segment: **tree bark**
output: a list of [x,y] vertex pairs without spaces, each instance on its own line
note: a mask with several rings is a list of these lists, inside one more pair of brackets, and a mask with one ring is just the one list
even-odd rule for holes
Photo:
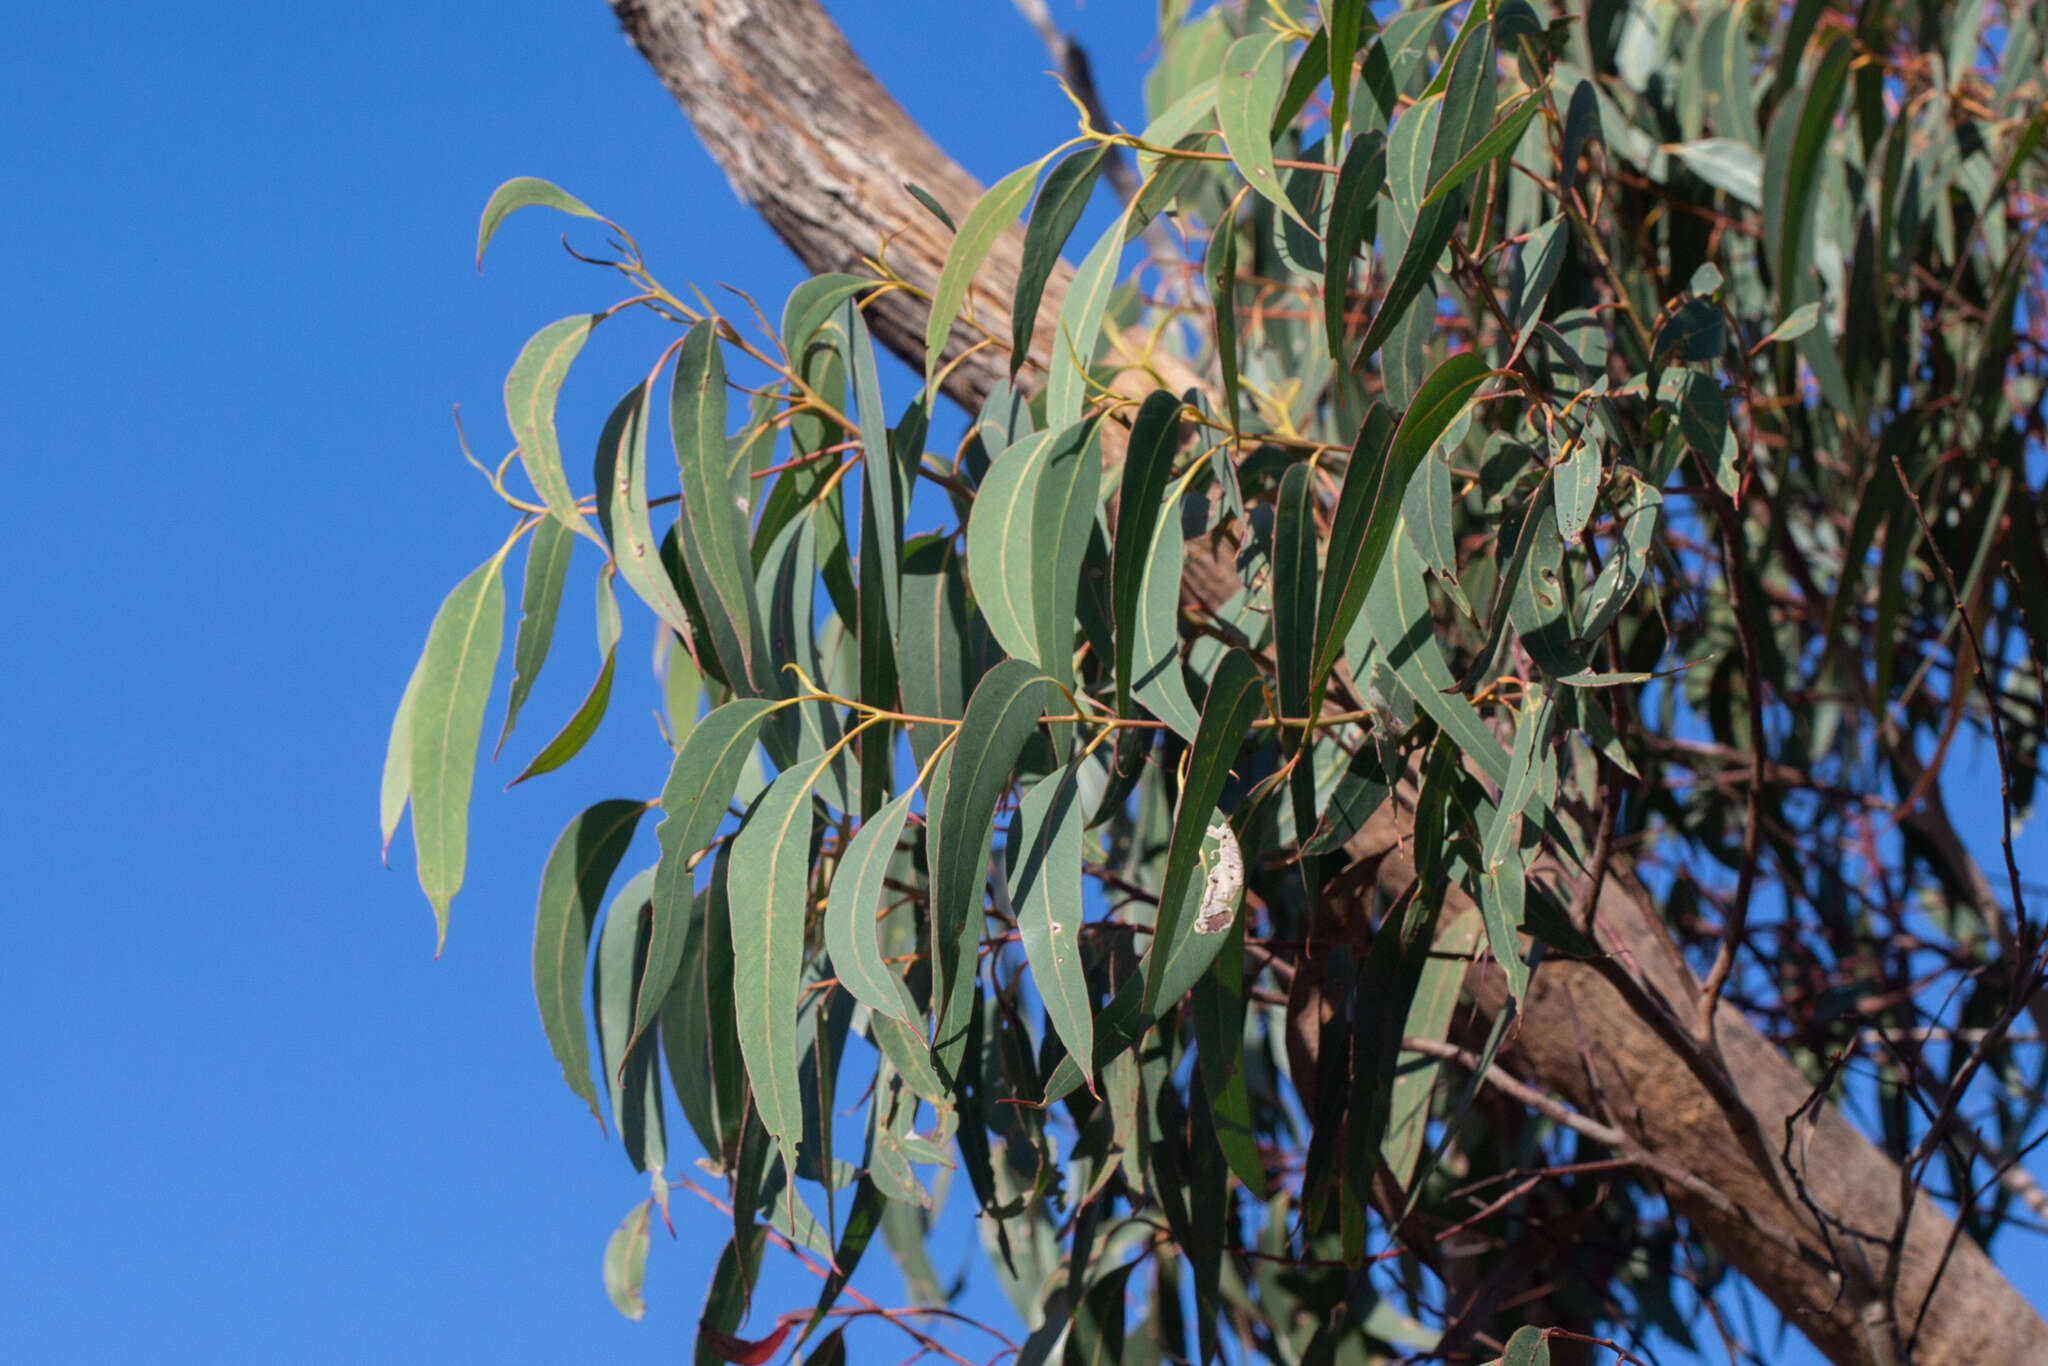
[[[1951,1225],[1928,1198],[1918,1199],[1904,1244],[1896,1305],[1875,1304],[1863,1288],[1882,1284],[1899,1207],[1899,1168],[1828,1106],[1808,1106],[1812,1088],[1793,1065],[1726,1003],[1718,1022],[1720,1067],[1681,1048],[1700,988],[1645,891],[1625,870],[1609,871],[1594,907],[1599,941],[1611,954],[1601,965],[1550,958],[1535,976],[1509,1055],[1522,1074],[1623,1133],[1655,1161],[1672,1203],[1834,1363],[1886,1366],[1890,1317],[1905,1338],[1926,1306],[1914,1361],[1929,1366],[2048,1361],[2048,1327],[1978,1246],[1964,1238],[1947,1254]],[[812,271],[851,269],[886,243],[885,264],[905,281],[928,291],[936,281],[951,236],[901,188],[914,179],[959,219],[982,188],[923,133],[874,78],[814,0],[609,0],[626,34],[680,104],[733,185]],[[982,335],[1008,336],[1008,297],[1021,260],[1022,232],[1014,226],[991,251],[970,298],[979,326],[955,325],[942,359],[962,357]],[[1413,882],[1404,811],[1388,807],[1348,850],[1394,896]],[[922,367],[926,309],[921,298],[894,290],[869,309],[874,334],[913,366]],[[972,410],[1009,369],[1006,349],[985,346],[951,371],[945,392]],[[1184,589],[1199,600],[1220,603],[1236,585],[1227,560],[1191,560]],[[1492,1017],[1506,1005],[1501,974],[1476,968],[1469,986],[1483,1016]],[[1161,382],[1179,391],[1194,377],[1158,369],[1124,378],[1134,396]],[[1071,277],[1063,265],[1048,285],[1041,313],[1041,346]],[[1551,867],[1566,902],[1573,898],[1568,873]],[[1477,913],[1455,892],[1456,910]]]

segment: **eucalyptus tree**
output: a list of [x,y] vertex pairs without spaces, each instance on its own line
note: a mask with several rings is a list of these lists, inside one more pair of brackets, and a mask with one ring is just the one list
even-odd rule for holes
[[[613,1234],[604,1269],[616,1303],[637,1317],[651,1217],[690,1147],[724,1188],[678,1217],[727,1239],[697,1330],[698,1361],[942,1352],[957,1360],[1642,1360],[1655,1344],[1767,1360],[1772,1332],[1738,1311],[1752,1290],[1834,1362],[2037,1360],[2048,1329],[1998,1267],[2048,1214],[2023,1160],[2041,1133],[2044,919],[2016,834],[2037,790],[2048,635],[2041,403],[2048,323],[2043,15],[2030,5],[1611,3],[1555,13],[1543,3],[1163,5],[1145,120],[1130,132],[1078,88],[1076,135],[984,191],[911,124],[810,0],[617,0],[616,15],[735,183],[815,272],[775,315],[664,280],[622,227],[550,183],[508,181],[484,210],[478,256],[517,209],[568,213],[598,307],[535,332],[504,387],[516,456],[488,474],[510,534],[443,602],[394,722],[381,803],[387,845],[409,803],[419,877],[442,932],[462,875],[470,778],[504,643],[508,565],[523,564],[501,748],[546,658],[575,543],[597,564],[603,671],[522,777],[569,763],[605,718],[619,659],[621,587],[656,621],[668,708],[640,790],[573,814],[541,865],[533,973],[543,1030],[572,1091],[612,1125],[653,1189]],[[596,434],[557,431],[555,400],[591,330],[632,309],[675,329]],[[962,1328],[924,1249],[952,1174],[1022,1330]],[[844,1295],[876,1234],[903,1272],[903,1307]],[[815,1304],[749,1303],[766,1256],[816,1271]],[[1076,238],[1085,205],[1122,168],[1112,219]],[[920,385],[882,384],[876,342],[909,360]]]

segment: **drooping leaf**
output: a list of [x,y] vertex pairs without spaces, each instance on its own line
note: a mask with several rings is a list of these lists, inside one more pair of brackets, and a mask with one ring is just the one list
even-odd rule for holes
[[827,947],[840,982],[858,1001],[920,1033],[924,1024],[901,977],[884,963],[876,935],[876,919],[884,894],[884,880],[906,823],[915,789],[907,790],[867,819],[847,846],[828,892],[825,925]]
[[1270,129],[1284,91],[1288,73],[1286,34],[1269,32],[1250,35],[1234,42],[1224,55],[1216,96],[1218,123],[1231,157],[1254,191],[1272,203],[1281,213],[1308,227],[1285,194],[1274,161]]
[[770,691],[755,607],[756,595],[745,521],[735,501],[727,466],[725,372],[721,349],[713,325],[707,321],[692,326],[680,346],[672,388],[670,418],[682,490],[678,542],[686,571],[701,606],[710,642],[726,679],[742,692],[757,695]]
[[1390,545],[1386,571],[1376,579],[1364,609],[1371,637],[1381,655],[1419,707],[1437,723],[1492,782],[1499,783],[1506,777],[1509,753],[1457,687],[1436,639],[1419,557],[1403,536]]
[[591,969],[591,989],[599,1069],[606,1084],[610,1109],[628,1157],[637,1171],[660,1171],[666,1164],[665,1126],[654,1039],[633,1040],[631,1028],[642,984],[647,942],[648,900],[654,878],[651,867],[635,875],[614,896],[605,913]]
[[526,474],[554,519],[563,529],[592,535],[565,476],[555,418],[556,403],[567,373],[599,319],[594,315],[577,315],[561,319],[540,330],[525,344],[507,376],[504,387],[504,407]]
[[1442,199],[1519,141],[1524,130],[1542,107],[1542,91],[1528,93],[1500,117],[1496,123],[1440,174],[1433,172],[1433,179],[1421,204],[1428,206]]
[[517,177],[504,182],[492,193],[480,218],[476,251],[476,261],[479,272],[485,250],[505,218],[518,209],[529,207],[547,207],[582,218],[604,221],[602,217],[579,200],[547,181],[532,177]]
[[424,662],[423,658],[416,662],[393,718],[387,742],[387,750],[380,786],[380,850],[388,866],[388,849],[410,796],[413,707]]
[[1087,401],[1087,375],[1100,338],[1105,309],[1116,282],[1130,216],[1128,209],[1105,232],[1076,269],[1061,307],[1046,386],[1045,410],[1047,427],[1057,429],[1079,421]]
[[1027,961],[1050,1023],[1072,1056],[1093,1057],[1093,1000],[1085,979],[1078,938],[1084,915],[1082,896],[1083,828],[1088,818],[1076,786],[1077,765],[1071,765],[1033,785],[1020,800],[1014,823],[1008,864],[1012,899]]
[[521,615],[515,634],[514,669],[504,720],[493,753],[494,759],[511,733],[517,716],[548,655],[573,544],[573,531],[557,519],[549,518],[535,525],[529,545],[521,599]]
[[1047,176],[1029,217],[1012,312],[1012,348],[1009,373],[1014,377],[1029,354],[1042,292],[1096,185],[1108,147],[1103,144],[1092,144],[1067,155]]
[[601,723],[609,703],[615,668],[620,625],[617,606],[610,588],[609,572],[599,575],[597,582],[600,647],[603,659],[599,675],[584,699],[562,728],[508,785],[512,786],[544,773],[560,768],[579,752]]
[[982,195],[966,215],[948,251],[932,296],[932,305],[925,336],[925,386],[930,389],[955,320],[967,298],[972,279],[998,237],[1010,227],[1027,204],[1044,162],[1043,158],[1011,172]]
[[543,868],[534,931],[533,966],[535,993],[546,1038],[572,1092],[583,1098],[602,1128],[603,1121],[591,1075],[582,998],[590,935],[610,879],[627,850],[647,803],[616,799],[596,803],[572,819],[557,839]]
[[1272,601],[1278,703],[1284,716],[1299,719],[1309,716],[1317,613],[1317,548],[1312,471],[1306,463],[1290,464],[1282,480],[1277,500]]
[[1158,513],[1150,551],[1143,570],[1133,652],[1132,694],[1152,713],[1191,743],[1200,719],[1188,692],[1181,661],[1178,624],[1181,579],[1185,558],[1185,543],[1178,500],[1169,499]]
[[[1803,301],[1815,238],[1810,229],[1818,192],[1821,163],[1847,77],[1854,44],[1850,34],[1837,34],[1814,69],[1813,76],[1775,108],[1767,135],[1762,188],[1765,246],[1777,292],[1779,317],[1787,316]],[[1781,76],[1793,74],[1795,67],[1787,62],[1778,69]]]
[[1384,133],[1372,130],[1355,138],[1346,154],[1333,189],[1325,249],[1325,325],[1331,358],[1342,359],[1352,262],[1360,245],[1373,239],[1377,217],[1377,198],[1387,179],[1387,142]]
[[1147,954],[1142,1011],[1149,1016],[1178,1001],[1212,960],[1222,936],[1196,933],[1192,911],[1199,898],[1200,866],[1207,829],[1223,820],[1217,806],[1240,747],[1263,702],[1258,669],[1243,651],[1234,649],[1225,654],[1212,679],[1175,816],[1151,949]]
[[794,1172],[803,1126],[796,1021],[809,889],[814,812],[812,793],[824,757],[821,753],[782,771],[759,798],[734,837],[732,859],[746,874],[731,881],[728,892],[732,915],[735,1001],[740,1044],[761,1122],[780,1147],[785,1165]]
[[1128,717],[1144,576],[1159,521],[1151,512],[1161,505],[1181,436],[1181,401],[1166,390],[1153,390],[1133,419],[1118,491],[1120,509],[1114,537],[1112,568],[1112,615],[1116,639],[1115,675],[1118,716]]
[[1763,163],[1755,148],[1731,138],[1711,137],[1669,145],[1668,150],[1701,180],[1752,207],[1761,207],[1763,200]]
[[1213,227],[1203,262],[1204,283],[1210,297],[1219,367],[1221,372],[1225,419],[1234,436],[1240,429],[1240,379],[1236,309],[1237,254],[1233,204],[1232,211]]
[[1032,569],[1034,557],[1032,547],[1038,482],[1048,457],[1053,433],[1038,433],[1009,448],[990,467],[975,498],[967,536],[967,571],[976,601],[997,643],[1013,658],[1036,664],[1038,655]]
[[932,859],[933,972],[939,1022],[933,1050],[942,1078],[951,1082],[958,1078],[973,1001],[973,974],[982,923],[981,908],[998,799],[1008,785],[1020,751],[1037,726],[1043,708],[1056,703],[1058,695],[1037,668],[1020,660],[1006,660],[989,669],[970,700],[936,800],[939,816],[926,837],[935,850]]
[[628,1320],[638,1321],[644,1317],[645,1307],[642,1295],[653,1199],[639,1203],[628,1213],[608,1239],[603,1260],[605,1288],[613,1307]]
[[1476,354],[1464,351],[1440,364],[1425,382],[1397,427],[1387,434],[1388,419],[1369,413],[1344,481],[1333,518],[1323,589],[1318,605],[1314,677],[1317,688],[1326,679],[1369,592],[1398,527],[1404,490],[1423,459],[1491,373]]
[[466,858],[467,813],[485,707],[502,644],[504,595],[500,572],[502,552],[464,578],[445,598],[431,626],[419,667],[410,716],[409,788],[418,880],[434,911],[437,926],[436,957],[445,941],[449,905],[462,883]]
[[774,704],[758,699],[736,699],[710,711],[694,728],[677,753],[659,801],[664,815],[655,832],[661,849],[652,893],[653,925],[646,971],[650,1014],[634,1021],[636,1038],[651,1024],[651,1012],[664,998],[680,962],[694,901],[693,862],[714,836],[735,796],[735,785]]

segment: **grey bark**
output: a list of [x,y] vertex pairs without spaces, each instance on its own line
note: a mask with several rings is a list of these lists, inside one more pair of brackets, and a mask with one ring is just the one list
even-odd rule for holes
[[[1700,989],[1643,888],[1622,868],[1609,873],[1595,905],[1604,966],[1550,959],[1536,975],[1510,1055],[1522,1076],[1608,1124],[1686,1180],[1665,1183],[1672,1202],[1834,1363],[1879,1366],[1894,1359],[1885,1344],[1887,1315],[1911,1331],[1947,1245],[1951,1221],[1920,1199],[1903,1250],[1896,1305],[1872,1304],[1866,1287],[1880,1284],[1898,1208],[1898,1167],[1828,1106],[1810,1107],[1807,1080],[1729,1005],[1719,1009],[1720,1068],[1689,1064],[1673,1040],[1685,1034]],[[928,291],[943,264],[949,235],[901,189],[907,179],[923,185],[958,219],[982,188],[907,117],[813,0],[610,0],[625,33],[679,103],[733,185],[812,271],[851,269],[885,242],[888,267]],[[1925,1366],[2048,1362],[2048,1327],[1978,1246],[1962,1239],[1938,1282],[1914,1359]],[[971,296],[981,330],[955,326],[943,359],[959,358],[981,334],[1007,335],[1007,295],[1018,269],[1023,234],[1015,228],[996,244]],[[1384,813],[1348,850],[1393,895],[1413,882],[1403,819]],[[877,302],[869,316],[877,337],[913,365],[923,366],[924,303],[900,290]],[[971,409],[1007,371],[1007,354],[993,346],[968,357],[948,378],[945,392]],[[1221,602],[1236,582],[1226,561],[1191,559],[1183,590],[1200,601]],[[1500,974],[1476,970],[1470,986],[1488,1017],[1505,1005]],[[1179,391],[1190,375],[1131,372],[1123,383],[1135,395],[1162,381]],[[1040,322],[1056,315],[1071,275],[1062,267],[1047,289]],[[1791,1121],[1790,1166],[1779,1159]]]

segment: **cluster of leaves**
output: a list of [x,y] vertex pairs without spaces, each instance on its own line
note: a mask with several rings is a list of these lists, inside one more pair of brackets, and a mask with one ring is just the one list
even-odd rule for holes
[[[1816,1065],[1869,1026],[2009,1025],[2037,972],[2023,915],[2017,957],[1945,844],[1910,824],[1903,855],[1869,834],[1873,793],[1919,787],[1964,716],[1995,735],[2013,817],[2037,771],[2048,580],[2027,456],[2040,439],[2042,285],[2041,34],[2015,5],[1988,50],[1976,8],[1961,16],[1650,1],[1569,17],[1533,0],[1398,9],[1332,1],[1164,13],[1146,129],[1095,130],[1001,180],[962,217],[932,300],[925,387],[888,415],[862,304],[910,285],[886,271],[810,279],[755,330],[664,288],[611,223],[626,299],[535,333],[507,376],[505,405],[531,498],[485,471],[519,521],[503,547],[447,596],[396,715],[381,801],[387,845],[409,801],[419,877],[441,926],[462,879],[471,770],[503,641],[505,561],[527,542],[503,746],[548,652],[575,541],[596,547],[603,668],[583,704],[519,776],[568,763],[604,719],[615,679],[621,581],[659,622],[673,759],[659,797],[600,801],[568,822],[542,872],[533,966],[545,1033],[567,1080],[654,1182],[605,1259],[616,1302],[635,1315],[653,1205],[667,1209],[671,1104],[723,1182],[734,1227],[704,1311],[698,1359],[755,1360],[836,1320],[810,1360],[843,1360],[847,1325],[871,1315],[935,1348],[918,1319],[838,1300],[878,1230],[921,1306],[948,1298],[923,1250],[945,1173],[964,1166],[993,1270],[1028,1328],[1019,1361],[1213,1359],[1223,1335],[1271,1361],[1356,1361],[1440,1344],[1425,1274],[1447,1274],[1421,1230],[1490,1238],[1487,1270],[1554,1214],[1580,1221],[1548,1292],[1463,1331],[1535,1361],[1550,1348],[1526,1323],[1691,1333],[1671,1285],[1695,1274],[1703,1312],[1720,1266],[1649,1189],[1612,1170],[1554,1179],[1490,1207],[1501,1178],[1572,1163],[1585,1141],[1549,1117],[1490,1110],[1480,1083],[1513,1033],[1513,1005],[1454,1044],[1462,984],[1488,958],[1517,1001],[1545,956],[1594,951],[1539,859],[1575,874],[1623,844],[1726,990]],[[951,453],[926,448],[941,351],[991,245],[1029,209],[1013,327],[977,330],[1012,366]],[[588,496],[575,493],[554,422],[556,397],[592,329],[627,308],[655,312],[682,332],[603,424]],[[1143,185],[1083,254],[1048,337],[1038,305],[1109,157],[1135,156]],[[736,1338],[769,1241],[821,1269],[823,1293],[759,1343]],[[1418,885],[1389,902],[1343,853],[1392,801],[1412,836]],[[1932,1054],[1885,1054],[1886,1140],[1902,1158],[1921,1145],[1911,1110]],[[2041,1094],[2013,1045],[1968,1055],[2009,1081],[1998,1142],[2024,1132]],[[490,200],[477,248],[527,205],[605,221],[553,185],[517,179]],[[1185,269],[1122,274],[1126,246],[1157,218],[1199,246]],[[1235,578],[1226,601],[1182,593],[1191,558]],[[1141,382],[1169,365],[1205,378],[1184,394]],[[1928,983],[1980,983],[1943,1017]],[[619,877],[649,815],[654,862]],[[832,1120],[850,1097],[866,1116],[857,1146]],[[1768,858],[1771,914],[1746,916]],[[1935,1087],[1967,1089],[1960,1049]],[[1480,914],[1443,914],[1456,887]]]

